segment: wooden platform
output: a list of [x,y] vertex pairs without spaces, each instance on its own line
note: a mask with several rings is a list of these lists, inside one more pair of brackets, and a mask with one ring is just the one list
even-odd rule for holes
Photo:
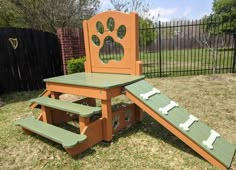
[[127,85],[143,79],[144,79],[144,76],[138,76],[122,74],[118,74],[100,73],[87,73],[81,72],[83,73],[78,73],[67,75],[60,76],[46,79],[43,80],[47,83],[55,83],[71,85],[78,86],[84,86],[88,87],[99,88],[108,89],[114,87]]

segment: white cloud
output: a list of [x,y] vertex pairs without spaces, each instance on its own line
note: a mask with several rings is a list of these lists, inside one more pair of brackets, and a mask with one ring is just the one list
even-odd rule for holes
[[192,12],[192,8],[190,7],[186,7],[183,13],[183,16],[187,16]]
[[151,8],[149,12],[150,16],[147,17],[151,19],[155,21],[161,20],[159,21],[168,21],[175,15],[178,10],[177,8],[163,8],[157,7],[159,8],[152,9]]
[[170,18],[161,17],[160,16],[159,21],[164,22],[170,21]]
[[158,15],[163,16],[167,16],[172,15],[177,12],[177,8],[156,8],[154,9],[150,9],[150,13],[153,15],[158,16]]

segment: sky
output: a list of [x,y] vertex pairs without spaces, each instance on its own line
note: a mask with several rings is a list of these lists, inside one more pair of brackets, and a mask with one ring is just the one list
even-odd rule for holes
[[[156,20],[165,21],[169,21],[179,19],[188,19],[193,20],[202,18],[204,15],[208,15],[211,13],[212,9],[212,4],[213,0],[147,0],[148,3],[149,1],[150,7],[150,13],[152,17],[153,15],[155,22]],[[101,5],[100,12],[105,11],[112,8],[112,5],[110,4],[110,0],[101,0]],[[159,18],[158,14],[160,14]]]

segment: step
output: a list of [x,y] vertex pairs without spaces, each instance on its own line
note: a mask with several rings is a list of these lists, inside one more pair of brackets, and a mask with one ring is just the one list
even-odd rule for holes
[[79,104],[66,101],[59,100],[50,98],[48,97],[43,96],[38,98],[32,99],[31,98],[30,102],[35,103],[37,103],[41,105],[56,109],[72,113],[80,115],[82,117],[90,117],[95,114],[101,113],[101,108],[99,107],[95,107]]
[[[42,93],[38,95],[38,97],[45,96],[49,96],[51,92],[45,89]],[[30,102],[29,107],[34,108],[40,108],[40,106],[36,103],[31,103]]]
[[87,136],[82,134],[78,134],[74,133],[53,125],[43,122],[32,117],[27,117],[23,119],[21,119],[16,121],[16,125],[22,126],[24,128],[30,131],[49,139],[57,143],[62,144],[64,148],[72,148],[76,145],[83,142],[87,139]]

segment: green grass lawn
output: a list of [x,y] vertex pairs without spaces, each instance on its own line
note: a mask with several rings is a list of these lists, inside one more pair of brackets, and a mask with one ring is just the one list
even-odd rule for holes
[[[143,70],[146,74],[154,72],[160,73],[160,66],[164,76],[188,75],[203,74],[212,74],[213,67],[214,65],[216,69],[216,73],[225,73],[231,70],[226,68],[232,68],[233,58],[233,50],[223,51],[225,50],[219,50],[217,54],[216,60],[214,60],[211,51],[207,49],[201,49],[171,50],[166,50],[161,52],[161,61],[159,52],[155,53],[140,53],[140,58],[144,65]],[[225,68],[225,70],[222,69]]]
[[[233,64],[233,49],[225,50],[218,50],[217,57],[215,63],[211,51],[207,49],[201,48],[196,49],[172,50],[164,50],[160,52],[151,52],[153,53],[145,52],[140,52],[139,58],[143,63],[143,71],[146,75],[151,77],[155,77],[159,76],[161,68],[162,76],[172,76],[187,75],[208,74],[212,74],[214,65],[216,69],[216,73],[225,73],[230,72]],[[123,57],[119,54],[115,54],[113,55],[101,55],[101,58],[107,63],[108,60],[115,59],[119,60]],[[161,53],[161,59],[159,58]]]
[[[16,120],[31,115],[38,116],[39,110],[30,110],[28,100],[37,96],[41,91],[34,92],[18,92],[6,94],[0,96],[7,105],[0,108],[0,165],[1,169],[98,169],[197,169],[217,169],[210,164],[186,145],[149,116],[145,116],[143,122],[136,124],[128,130],[122,131],[116,135],[111,143],[102,142],[81,154],[73,158],[68,155],[60,145],[36,135],[30,136],[23,133],[19,127],[14,124]],[[227,140],[232,143],[236,144],[236,74],[224,74],[212,76],[191,76],[148,79],[148,81],[190,112],[218,132]],[[123,95],[119,98],[112,102],[124,101],[128,100]],[[231,167],[236,168],[236,159]]]

